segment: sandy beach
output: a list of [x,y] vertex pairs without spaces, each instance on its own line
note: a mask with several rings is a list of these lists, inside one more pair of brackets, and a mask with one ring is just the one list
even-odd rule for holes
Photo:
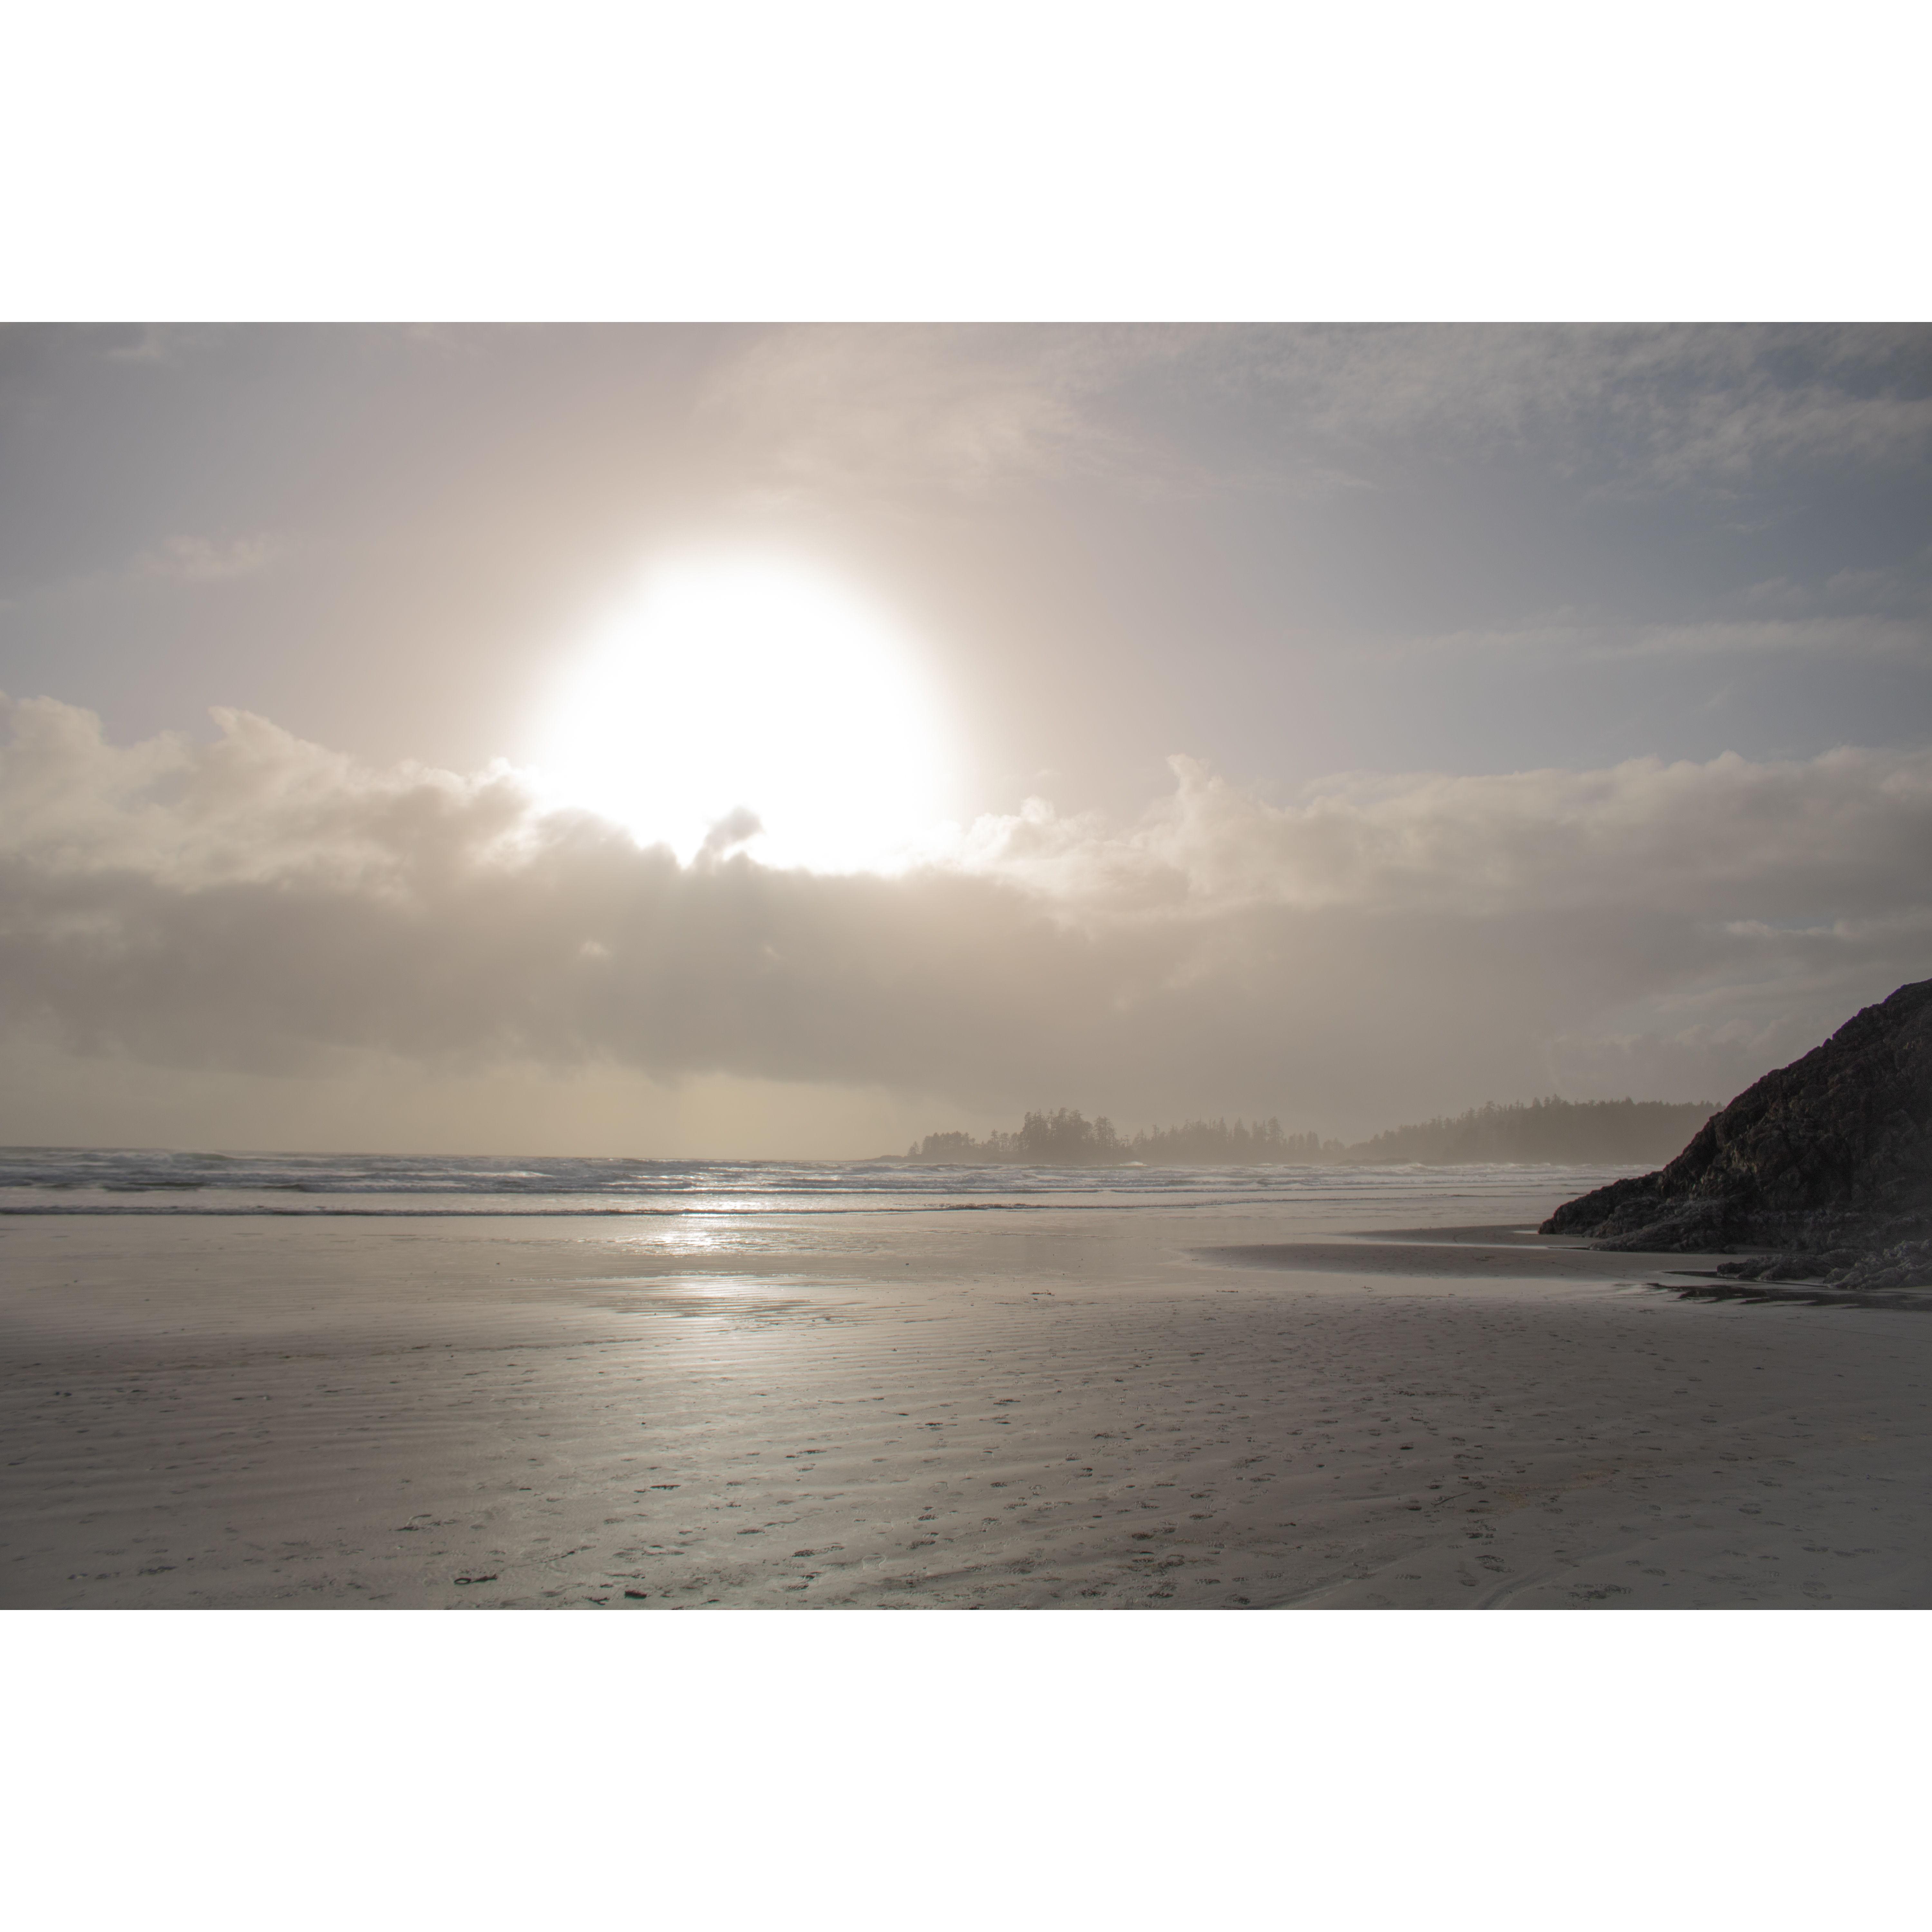
[[1130,1607],[1924,1606],[1932,1594],[1932,1322],[1906,1310],[1688,1301],[1648,1283],[1690,1284],[1690,1258],[1595,1254],[1527,1233],[1555,1202],[1526,1175],[1520,1199],[1484,1203],[1492,1221],[1430,1233],[1408,1202],[1386,1229],[1231,1207],[582,1219],[16,1216],[0,1227],[0,1603],[9,1606]]

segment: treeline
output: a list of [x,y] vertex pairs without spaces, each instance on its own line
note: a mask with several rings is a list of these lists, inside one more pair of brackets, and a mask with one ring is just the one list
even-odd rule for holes
[[1178,1165],[1203,1164],[1304,1163],[1332,1156],[1340,1150],[1340,1142],[1324,1142],[1316,1133],[1286,1134],[1276,1119],[1251,1126],[1240,1120],[1199,1120],[1136,1133],[1132,1140],[1133,1158],[1151,1164]]
[[1628,1163],[1666,1162],[1678,1153],[1718,1108],[1714,1104],[1619,1101],[1569,1102],[1552,1096],[1525,1104],[1488,1104],[1456,1117],[1392,1129],[1347,1149],[1343,1158],[1353,1162],[1446,1164],[1526,1162]]
[[1017,1132],[994,1132],[981,1140],[959,1131],[931,1134],[908,1150],[908,1159],[922,1163],[964,1165],[1008,1163],[1041,1166],[1340,1164],[1528,1162],[1662,1163],[1678,1152],[1716,1108],[1714,1104],[1620,1101],[1571,1102],[1553,1096],[1526,1103],[1490,1103],[1456,1117],[1394,1128],[1354,1145],[1309,1132],[1285,1133],[1279,1121],[1198,1120],[1121,1136],[1105,1116],[1089,1120],[1077,1109],[1028,1113]]
[[1336,1156],[1342,1150],[1340,1142],[1324,1143],[1316,1134],[1286,1134],[1277,1119],[1258,1123],[1199,1120],[1121,1136],[1105,1116],[1088,1121],[1079,1111],[1062,1108],[1051,1113],[1028,1112],[1017,1133],[994,1132],[980,1141],[961,1131],[932,1134],[909,1150],[908,1158],[918,1162],[961,1165],[997,1163],[1064,1166],[1142,1164],[1154,1165],[1296,1163]]

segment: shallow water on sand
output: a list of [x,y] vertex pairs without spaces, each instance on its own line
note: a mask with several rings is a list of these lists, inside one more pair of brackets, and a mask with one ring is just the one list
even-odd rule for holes
[[[1900,1312],[1689,1304],[1649,1286],[1685,1259],[1593,1255],[1522,1232],[1603,1172],[1541,1169],[1092,1172],[878,1170],[709,1170],[593,1204],[676,1209],[612,1218],[532,1164],[530,1192],[466,1190],[437,1216],[328,1211],[416,1203],[421,1168],[388,1177],[408,1193],[325,1186],[296,1215],[260,1211],[260,1172],[194,1199],[243,1214],[26,1213],[0,1221],[0,1604],[91,1605],[936,1606],[1906,1604],[1932,1600],[1932,1324]],[[100,1180],[40,1174],[5,1190],[8,1206],[79,1208]]]

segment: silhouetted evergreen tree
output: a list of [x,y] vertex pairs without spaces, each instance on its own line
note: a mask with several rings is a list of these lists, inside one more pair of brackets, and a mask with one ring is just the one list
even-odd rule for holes
[[1251,1125],[1241,1120],[1192,1120],[1172,1128],[1157,1128],[1136,1133],[1130,1144],[1134,1157],[1150,1164],[1290,1164],[1316,1161],[1339,1149],[1339,1143],[1325,1143],[1316,1133],[1285,1134],[1277,1118]]
[[1551,1097],[1516,1105],[1490,1103],[1457,1116],[1394,1128],[1352,1146],[1310,1132],[1286,1134],[1276,1118],[1257,1123],[1220,1118],[1141,1130],[1124,1140],[1105,1117],[1090,1121],[1077,1109],[1028,1112],[1016,1133],[995,1131],[981,1141],[960,1131],[932,1134],[908,1150],[909,1160],[946,1164],[1219,1166],[1314,1163],[1636,1162],[1661,1161],[1673,1156],[1716,1109],[1713,1105],[1620,1101],[1576,1103]]
[[1154,1129],[1124,1140],[1105,1116],[1089,1122],[1079,1111],[1061,1108],[1051,1113],[1028,1112],[1017,1133],[994,1132],[981,1142],[958,1131],[931,1135],[909,1150],[908,1159],[939,1163],[976,1164],[1000,1162],[1059,1166],[1118,1165],[1132,1162],[1157,1165],[1290,1163],[1332,1158],[1341,1146],[1313,1134],[1286,1135],[1277,1119],[1251,1125],[1242,1120],[1196,1121],[1171,1129]]

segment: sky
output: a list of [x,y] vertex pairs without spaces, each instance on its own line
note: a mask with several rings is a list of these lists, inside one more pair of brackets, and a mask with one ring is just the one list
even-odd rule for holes
[[1932,328],[1906,326],[14,326],[0,345],[0,1141],[828,1157],[892,1153],[934,1129],[1013,1125],[1025,1108],[1076,1106],[1129,1127],[1226,1113],[1340,1136],[1535,1094],[1723,1101],[1932,963]]

